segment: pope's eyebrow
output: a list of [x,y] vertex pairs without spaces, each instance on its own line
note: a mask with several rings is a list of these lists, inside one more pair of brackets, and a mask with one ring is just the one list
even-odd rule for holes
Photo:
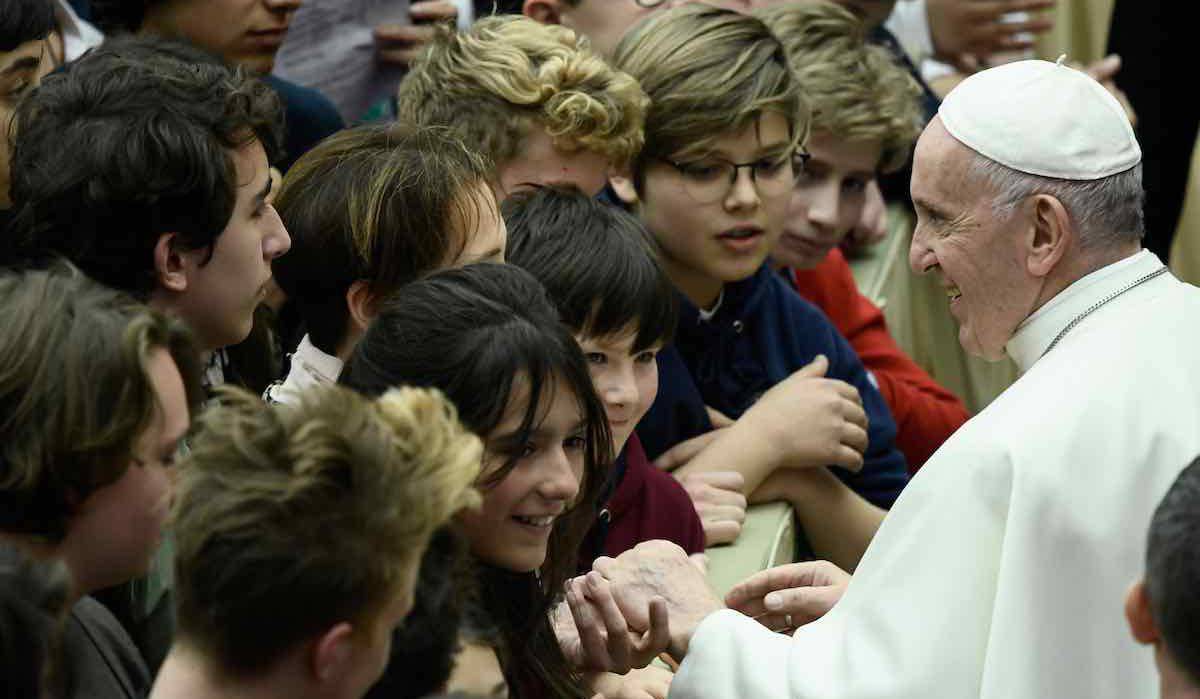
[[937,206],[923,199],[916,197],[914,197],[912,201],[916,208],[925,210],[927,212],[937,217],[948,220],[952,218],[950,214]]

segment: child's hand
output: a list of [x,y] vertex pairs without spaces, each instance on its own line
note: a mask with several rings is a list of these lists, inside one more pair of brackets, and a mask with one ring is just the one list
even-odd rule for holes
[[714,471],[686,474],[677,478],[690,497],[702,523],[705,534],[706,547],[733,542],[738,538],[745,520],[747,502],[744,492],[744,476],[736,471]]
[[829,360],[819,355],[814,361],[767,391],[738,421],[758,432],[775,454],[776,464],[787,467],[811,467],[837,465],[856,472],[862,468],[864,451],[868,444],[867,428],[868,420],[856,388],[842,381],[824,378]]

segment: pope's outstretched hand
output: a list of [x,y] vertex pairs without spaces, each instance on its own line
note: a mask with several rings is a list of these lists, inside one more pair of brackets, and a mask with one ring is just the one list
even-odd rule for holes
[[670,542],[657,540],[641,543],[616,558],[600,557],[594,563],[593,568],[611,583],[611,592],[630,627],[637,630],[647,630],[650,625],[650,601],[658,597],[666,600],[670,631],[669,653],[677,660],[682,660],[692,636],[703,618],[725,607],[709,587],[705,576],[680,547]]
[[725,600],[729,607],[755,619],[771,630],[789,633],[799,627],[820,618],[839,601],[850,581],[852,576],[828,561],[810,561],[779,566],[756,573],[731,589]]

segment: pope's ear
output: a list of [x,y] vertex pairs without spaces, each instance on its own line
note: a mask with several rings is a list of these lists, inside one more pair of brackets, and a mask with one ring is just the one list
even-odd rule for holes
[[1160,636],[1151,611],[1150,601],[1144,581],[1139,581],[1132,586],[1126,595],[1125,606],[1125,613],[1132,635],[1136,641],[1142,644],[1153,644],[1158,642]]
[[524,0],[522,10],[523,14],[540,23],[547,24],[561,24],[561,11],[559,5],[559,0]]
[[1068,212],[1057,198],[1044,194],[1036,194],[1024,205],[1029,207],[1030,227],[1027,232],[1026,264],[1028,273],[1035,277],[1043,278],[1049,275],[1055,268],[1075,241],[1076,232]]

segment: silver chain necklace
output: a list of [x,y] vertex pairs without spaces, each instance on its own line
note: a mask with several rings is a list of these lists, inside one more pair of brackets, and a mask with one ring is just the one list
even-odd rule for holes
[[1065,327],[1060,331],[1041,356],[1043,357],[1048,353],[1073,329],[1087,317],[1105,305],[1131,290],[1167,272],[1168,268],[1164,266],[1153,272],[1149,273],[1114,292],[1097,302],[1077,316]]

